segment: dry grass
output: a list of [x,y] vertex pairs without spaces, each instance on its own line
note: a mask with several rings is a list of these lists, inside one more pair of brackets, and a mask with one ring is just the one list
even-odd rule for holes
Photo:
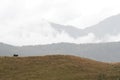
[[119,63],[114,64],[99,62],[92,60],[78,57],[74,56],[66,55],[47,55],[49,56],[29,57],[0,57],[0,80],[116,80],[120,78],[120,65]]

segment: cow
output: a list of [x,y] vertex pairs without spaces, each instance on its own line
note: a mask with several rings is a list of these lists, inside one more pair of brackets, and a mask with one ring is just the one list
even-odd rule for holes
[[18,54],[13,54],[13,57],[18,57]]

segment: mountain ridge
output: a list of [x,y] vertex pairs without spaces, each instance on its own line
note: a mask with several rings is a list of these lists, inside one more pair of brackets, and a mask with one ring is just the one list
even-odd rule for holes
[[94,43],[90,44],[82,44],[66,43],[60,43],[45,45],[29,46],[23,46],[19,47],[14,46],[8,47],[6,44],[6,47],[4,47],[0,45],[0,56],[12,56],[14,54],[19,54],[19,56],[38,56],[43,55],[58,54],[72,55],[81,56],[87,58],[93,59],[98,61],[109,62],[120,62],[120,57],[119,59],[120,53],[119,55],[120,51],[120,42],[110,42],[108,43],[100,43],[92,44]]

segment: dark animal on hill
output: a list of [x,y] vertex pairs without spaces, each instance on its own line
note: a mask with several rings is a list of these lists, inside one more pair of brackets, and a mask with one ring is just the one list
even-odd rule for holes
[[18,57],[18,54],[15,54],[12,56],[17,57]]

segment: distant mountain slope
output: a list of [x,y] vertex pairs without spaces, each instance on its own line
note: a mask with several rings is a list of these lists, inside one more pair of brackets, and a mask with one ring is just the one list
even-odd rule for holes
[[[5,44],[3,45],[4,44],[0,44],[0,55],[3,56],[7,56],[5,55],[9,56],[11,55],[12,56],[14,54],[19,54],[21,56],[38,56],[42,55],[55,54],[67,54],[80,56],[93,59],[100,61],[116,62],[120,62],[120,42],[112,42],[114,43],[110,42],[112,43],[106,43],[90,44],[80,44],[64,43],[53,44],[45,45],[29,46],[17,47],[9,46]],[[4,47],[5,46],[7,47]]]
[[120,34],[120,15],[117,15],[110,17],[95,25],[90,27],[86,28],[84,31],[88,33],[92,32],[93,33],[97,36],[95,37],[102,37],[106,35],[116,35]]
[[120,65],[118,64],[111,64],[99,62],[91,60],[78,57],[73,56],[57,55],[50,55],[52,56],[34,57],[0,57],[0,80],[115,80],[120,79],[119,71],[120,67]]
[[101,39],[109,35],[110,36],[114,36],[120,34],[120,14],[118,15],[116,15],[108,18],[95,25],[91,26],[87,27],[89,28],[81,29],[76,28],[73,26],[66,26],[58,24],[52,23],[50,23],[53,28],[60,32],[64,31],[64,32],[68,33],[71,37],[76,38],[88,35],[89,33],[93,33],[97,38]]
[[84,32],[83,34],[82,29],[77,28],[73,26],[67,26],[54,23],[50,23],[53,28],[60,33],[65,32],[70,36],[74,38],[77,38],[83,35],[84,35]]
[[6,44],[2,43],[0,43],[0,56],[10,56],[15,53],[16,47]]
[[57,44],[45,45],[41,46],[43,45],[37,46],[29,46],[21,47],[20,50],[22,51],[18,51],[22,54],[20,55],[40,55],[55,54],[68,54],[81,56],[97,60],[102,61],[109,61],[116,62],[120,61],[120,44],[119,42],[117,43],[108,43],[92,44],[78,44],[80,45],[76,44],[62,43]]

